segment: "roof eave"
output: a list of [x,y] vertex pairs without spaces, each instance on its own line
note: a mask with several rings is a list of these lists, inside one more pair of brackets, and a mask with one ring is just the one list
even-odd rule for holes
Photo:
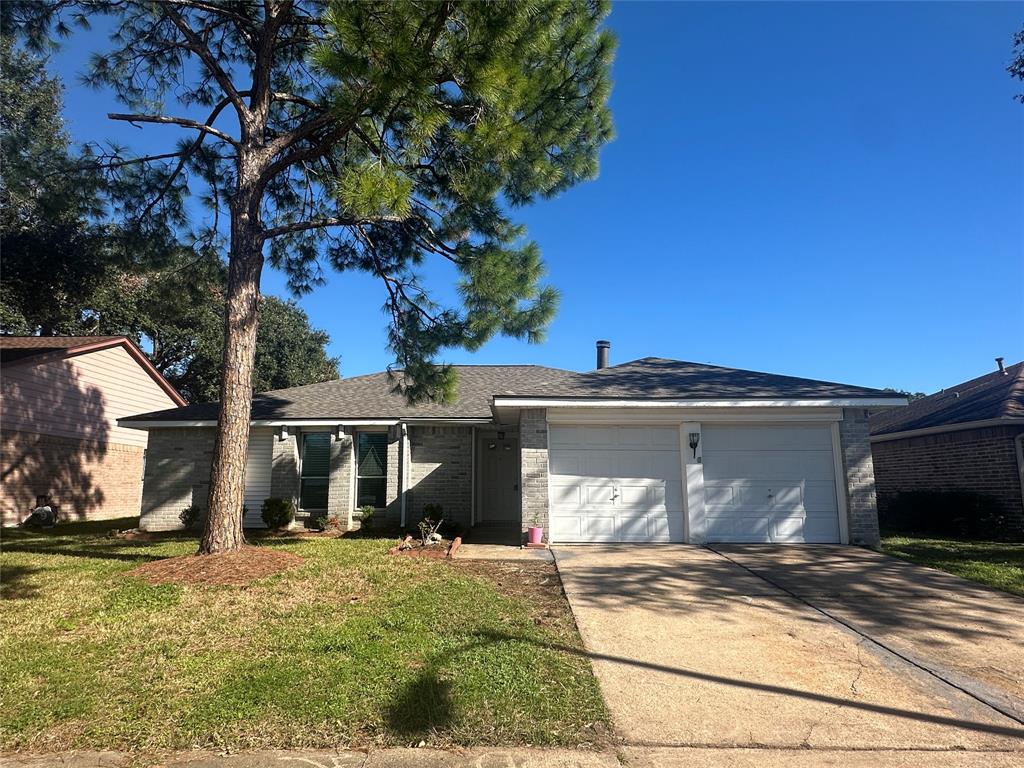
[[870,442],[876,443],[950,432],[984,428],[993,426],[1016,425],[1024,426],[1024,417],[1003,416],[996,418],[946,424],[875,434],[870,435]]

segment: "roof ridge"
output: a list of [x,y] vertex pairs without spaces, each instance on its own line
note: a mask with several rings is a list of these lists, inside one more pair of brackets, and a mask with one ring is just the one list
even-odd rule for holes
[[671,358],[649,356],[599,369],[593,369],[579,375],[594,374],[600,374],[604,372],[647,361],[658,361],[721,371],[730,372],[754,374],[814,383],[837,385],[882,391],[880,387],[870,387],[862,385],[853,385],[826,379],[811,378],[807,376],[802,376],[726,366],[716,364],[682,360]]

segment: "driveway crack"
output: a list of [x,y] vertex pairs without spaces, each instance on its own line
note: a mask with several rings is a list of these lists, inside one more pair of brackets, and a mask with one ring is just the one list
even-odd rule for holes
[[911,657],[876,639],[855,625],[831,613],[750,567],[705,543],[704,548],[718,556],[735,565],[837,624],[844,627],[862,638],[860,645],[866,641],[908,664],[975,700],[996,712],[1023,726],[1024,719],[1010,708],[979,694],[964,686],[957,683]]

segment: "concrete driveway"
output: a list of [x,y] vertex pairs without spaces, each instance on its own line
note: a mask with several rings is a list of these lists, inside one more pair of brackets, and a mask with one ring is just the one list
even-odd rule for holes
[[1024,601],[987,590],[959,579],[867,551],[844,547],[722,547],[720,551],[681,545],[556,547],[555,554],[566,592],[617,729],[627,746],[640,748],[717,747],[841,750],[945,750],[1024,751],[1022,672],[1024,668]]

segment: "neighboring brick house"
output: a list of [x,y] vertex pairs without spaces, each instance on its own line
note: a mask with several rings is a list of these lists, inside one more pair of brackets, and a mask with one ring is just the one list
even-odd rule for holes
[[[407,404],[384,372],[254,395],[245,482],[246,526],[261,526],[260,509],[266,497],[294,499],[301,520],[334,515],[346,529],[357,524],[359,508],[368,505],[395,525],[413,527],[429,504],[441,504],[446,517],[461,527],[519,534],[532,526],[543,527],[550,542],[647,541],[729,541],[878,543],[878,529],[867,421],[868,409],[904,405],[906,399],[874,389],[655,358],[608,367],[607,343],[601,342],[596,370],[584,373],[537,366],[456,366],[459,392],[453,404]],[[149,530],[177,529],[182,508],[207,505],[211,454],[219,405],[212,403],[132,416],[119,423],[149,432],[150,457],[146,469],[141,526]]]
[[1024,362],[1005,367],[999,357],[997,370],[915,401],[906,408],[873,415],[871,422],[871,442],[879,507],[884,514],[902,492],[963,492],[980,494],[993,499],[1009,522],[1010,533],[1021,535],[1024,531]]
[[51,497],[63,519],[105,519],[139,515],[147,433],[118,426],[117,419],[139,412],[187,404],[133,343],[123,336],[59,337],[32,337],[0,336],[0,440],[1,512],[3,525],[17,524],[27,516],[39,497]]

